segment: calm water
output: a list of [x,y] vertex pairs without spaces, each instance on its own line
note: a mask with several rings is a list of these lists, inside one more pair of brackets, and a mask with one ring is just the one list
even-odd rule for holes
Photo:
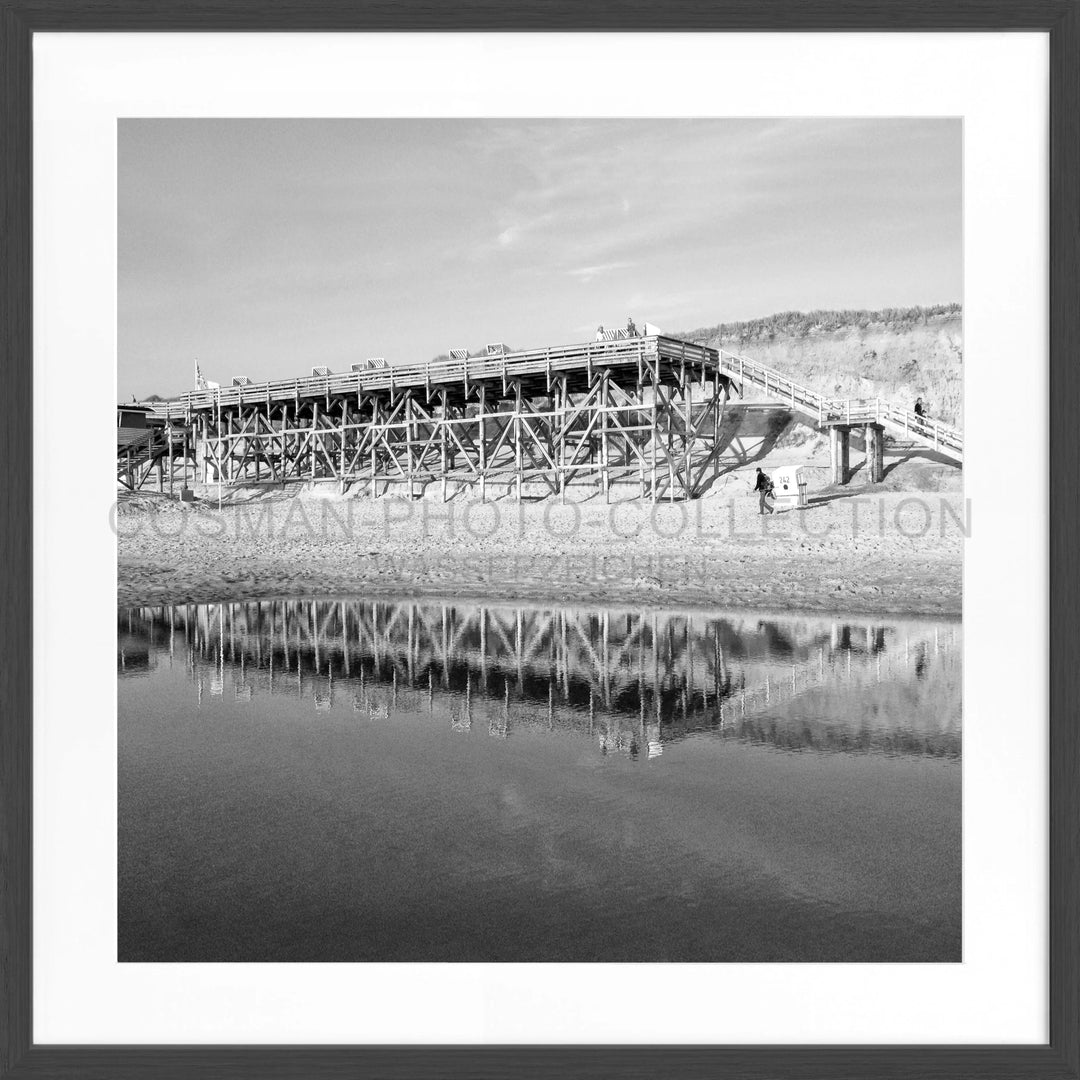
[[961,960],[961,624],[956,623],[694,612],[334,600],[262,602],[128,609],[118,612],[119,738],[119,958],[123,961],[884,961]]

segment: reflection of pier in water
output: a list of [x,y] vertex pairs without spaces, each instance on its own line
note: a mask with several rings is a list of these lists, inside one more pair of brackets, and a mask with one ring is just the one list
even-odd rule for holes
[[[141,645],[152,666],[160,652],[183,657],[201,704],[204,693],[223,696],[228,672],[235,701],[249,701],[261,694],[293,694],[320,710],[349,706],[370,719],[389,719],[401,710],[446,714],[455,730],[485,729],[503,737],[518,727],[590,735],[602,749],[655,756],[671,741],[703,731],[787,749],[876,750],[910,754],[956,756],[960,753],[960,625],[916,624],[826,617],[780,618],[688,612],[558,609],[378,601],[257,601],[130,609],[119,612],[119,631],[129,655]],[[848,694],[848,700],[830,712],[828,694]],[[130,671],[120,658],[121,673],[142,674],[146,660]]]

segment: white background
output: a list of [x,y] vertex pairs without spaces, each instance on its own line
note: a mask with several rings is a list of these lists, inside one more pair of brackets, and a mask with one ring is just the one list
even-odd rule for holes
[[[811,35],[183,35],[35,34],[35,596],[34,1039],[39,1042],[828,1042],[1045,1042],[1047,1038],[1047,425],[1047,42],[1043,34]],[[116,964],[115,542],[109,526],[116,343],[116,119],[151,116],[963,116],[965,148],[965,488],[972,502],[972,531],[965,553],[964,812],[964,963],[952,965],[120,965]],[[86,460],[75,481],[67,449],[46,440],[58,414],[79,427]],[[1002,413],[1008,398],[1024,399],[1024,440],[1002,445]]]

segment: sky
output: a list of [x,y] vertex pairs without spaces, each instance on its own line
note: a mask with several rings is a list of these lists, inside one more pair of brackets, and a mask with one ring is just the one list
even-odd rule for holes
[[383,356],[391,363],[419,363],[455,348],[478,349],[490,341],[521,348],[590,340],[599,324],[621,328],[629,315],[673,333],[795,309],[891,307],[962,300],[962,123],[957,119],[373,120],[120,120],[118,135],[118,388],[120,400],[192,389],[196,357],[206,378],[223,383],[240,374],[256,380],[307,375],[315,364],[341,371],[365,357]]

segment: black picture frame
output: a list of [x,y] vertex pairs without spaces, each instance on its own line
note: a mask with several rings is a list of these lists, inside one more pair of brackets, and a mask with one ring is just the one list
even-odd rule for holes
[[[412,0],[0,0],[0,108],[0,462],[0,987],[0,1078],[283,1077],[632,1077],[951,1078],[1080,1077],[1080,747],[1077,736],[1080,557],[1076,494],[1080,489],[1080,172],[1080,0],[897,0],[887,3],[852,0],[673,0],[654,5],[637,0],[465,0],[443,6]],[[1050,34],[1050,476],[1031,479],[1049,485],[1050,989],[1050,1042],[1044,1046],[837,1046],[525,1047],[346,1046],[316,1047],[53,1046],[34,1044],[32,1036],[32,456],[32,35],[41,31],[630,30],[644,31],[1041,30]]]

